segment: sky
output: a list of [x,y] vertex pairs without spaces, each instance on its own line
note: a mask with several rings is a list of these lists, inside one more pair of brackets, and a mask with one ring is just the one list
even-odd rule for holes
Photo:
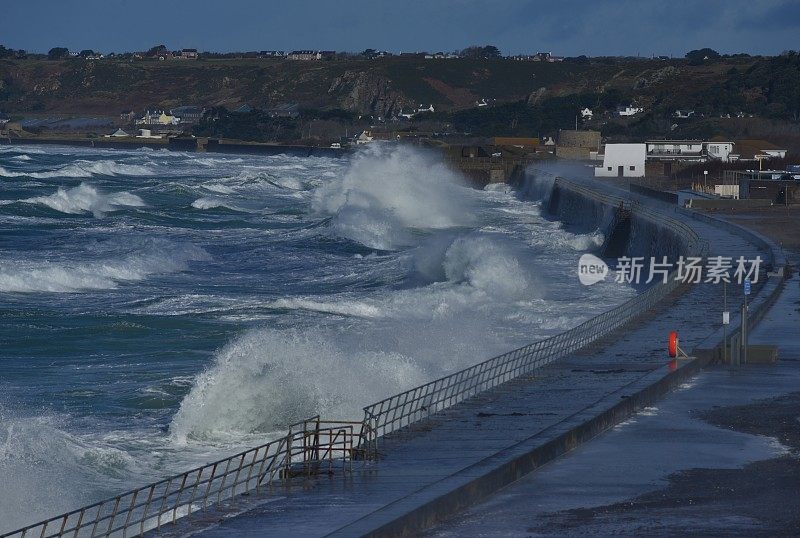
[[371,0],[0,0],[0,45],[42,53],[58,45],[74,50],[91,49],[105,53],[144,50],[163,42],[169,49],[196,48],[202,51],[229,51],[319,49],[359,52],[369,48],[396,52],[423,51],[456,51],[471,45],[496,45],[505,55],[549,51],[557,55],[683,56],[687,51],[708,46],[722,53],[777,54],[787,49],[800,50],[800,0]]

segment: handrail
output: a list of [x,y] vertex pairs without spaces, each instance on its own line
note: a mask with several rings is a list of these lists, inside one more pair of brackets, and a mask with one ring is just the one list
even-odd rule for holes
[[318,461],[323,452],[329,465],[340,459],[345,466],[359,448],[369,457],[374,435],[369,426],[359,422],[323,421],[317,416],[291,425],[287,435],[262,445],[121,494],[2,535],[0,537],[54,537],[137,536],[172,523],[199,510],[206,511],[212,506],[247,492],[271,485],[276,479],[287,480],[300,468],[309,475]]

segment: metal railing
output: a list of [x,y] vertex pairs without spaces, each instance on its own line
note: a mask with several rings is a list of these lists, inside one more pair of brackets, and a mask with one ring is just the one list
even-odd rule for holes
[[[666,282],[660,283],[621,305],[560,334],[530,344],[433,381],[387,398],[364,408],[365,422],[380,437],[428,417],[493,387],[534,371],[556,360],[581,349],[621,327],[650,309],[682,284],[672,272]],[[656,222],[671,229],[686,243],[686,255],[703,256],[707,247],[689,226],[660,212],[654,211],[639,204],[630,204],[632,213]],[[572,190],[614,207],[627,204],[628,200],[608,194],[597,193],[561,178],[556,179]]]
[[368,459],[374,456],[375,436],[368,426],[360,422],[322,421],[318,416],[292,425],[285,436],[268,443],[93,504],[17,530],[1,537],[40,538],[66,536],[77,537],[116,536],[122,537],[142,535],[200,511],[207,511],[244,493],[268,487],[277,480],[286,485],[293,476],[314,474],[325,468],[330,471],[339,466],[344,470],[351,470],[352,460]]

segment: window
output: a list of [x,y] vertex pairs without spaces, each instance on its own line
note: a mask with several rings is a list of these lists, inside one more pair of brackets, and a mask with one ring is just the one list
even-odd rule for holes
[[612,171],[612,167],[610,165],[608,168],[608,171]]
[[630,166],[629,168],[631,171],[635,171],[636,167],[634,166]]

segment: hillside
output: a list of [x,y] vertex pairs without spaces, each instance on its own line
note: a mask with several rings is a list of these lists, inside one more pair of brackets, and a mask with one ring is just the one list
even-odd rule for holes
[[[336,116],[341,122],[362,115],[387,118],[422,104],[433,104],[438,111],[425,119],[477,134],[542,134],[574,126],[577,109],[586,105],[595,111],[595,119],[586,126],[601,129],[608,136],[643,136],[675,132],[701,135],[708,131],[773,131],[789,138],[797,137],[800,118],[800,56],[794,54],[773,58],[751,57],[724,58],[694,65],[686,60],[651,60],[616,58],[574,59],[559,63],[466,59],[428,60],[420,58],[338,59],[327,61],[292,61],[283,59],[123,60],[0,60],[0,111],[17,116],[52,114],[114,116],[127,109],[162,108],[188,104],[232,109],[246,103],[259,110],[288,102],[298,103],[307,118]],[[618,105],[634,102],[647,111],[628,121],[618,121],[610,112]],[[677,123],[671,115],[677,109],[696,110],[695,118]],[[750,114],[758,121],[721,121],[720,115]],[[475,108],[479,99],[487,99],[492,106]]]

